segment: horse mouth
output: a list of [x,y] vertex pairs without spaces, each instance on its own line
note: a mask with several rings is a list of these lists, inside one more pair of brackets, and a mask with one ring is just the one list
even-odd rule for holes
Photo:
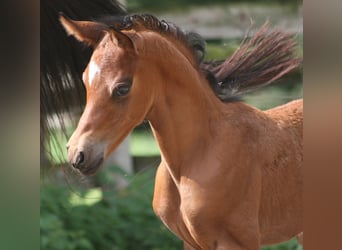
[[83,167],[78,170],[84,175],[89,176],[96,174],[99,169],[100,169],[101,165],[103,162],[104,159],[105,158],[101,157],[97,160],[92,162],[86,166]]

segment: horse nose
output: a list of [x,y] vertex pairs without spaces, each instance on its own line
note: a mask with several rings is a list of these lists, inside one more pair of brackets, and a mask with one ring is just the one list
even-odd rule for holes
[[77,169],[79,169],[82,164],[84,161],[84,154],[82,151],[78,153],[76,159],[72,164],[73,167]]

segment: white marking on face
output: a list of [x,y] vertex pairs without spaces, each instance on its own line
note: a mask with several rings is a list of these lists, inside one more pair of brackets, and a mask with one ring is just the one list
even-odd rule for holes
[[95,76],[99,73],[100,73],[100,69],[98,65],[93,61],[91,61],[89,65],[89,76],[88,74],[89,80],[89,85],[91,86]]

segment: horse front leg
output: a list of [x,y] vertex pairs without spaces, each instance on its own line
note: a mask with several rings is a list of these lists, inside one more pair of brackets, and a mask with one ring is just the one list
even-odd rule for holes
[[[166,166],[162,162],[157,170],[155,182],[155,187],[153,201],[153,209],[155,213],[168,228],[172,232],[185,242],[186,241],[190,242],[193,245],[197,245],[196,244],[191,237],[181,217],[179,209],[180,205],[180,199],[179,192],[171,176],[168,171]],[[184,249],[190,250],[199,249],[193,247],[187,243],[184,243]]]

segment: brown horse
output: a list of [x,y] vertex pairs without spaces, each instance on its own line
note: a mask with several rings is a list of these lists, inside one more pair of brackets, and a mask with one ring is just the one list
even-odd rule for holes
[[[61,21],[68,33],[95,48],[89,64],[82,75],[87,92],[87,103],[77,128],[68,143],[68,154],[72,165],[85,175],[92,175],[98,170],[104,158],[110,154],[132,129],[146,118],[150,123],[155,137],[159,145],[162,159],[157,171],[153,204],[154,211],[170,230],[183,240],[185,249],[259,249],[260,245],[273,244],[288,240],[302,232],[302,124],[303,120],[302,101],[298,100],[264,112],[233,98],[237,94],[273,81],[298,65],[299,60],[292,60],[289,50],[293,45],[283,33],[278,33],[269,39],[264,29],[258,33],[226,62],[208,64],[200,62],[188,36],[173,25],[149,15],[133,15],[112,26],[90,21],[80,22],[61,17]],[[225,103],[216,96],[223,93],[228,96]],[[223,87],[226,91],[214,90]]]

